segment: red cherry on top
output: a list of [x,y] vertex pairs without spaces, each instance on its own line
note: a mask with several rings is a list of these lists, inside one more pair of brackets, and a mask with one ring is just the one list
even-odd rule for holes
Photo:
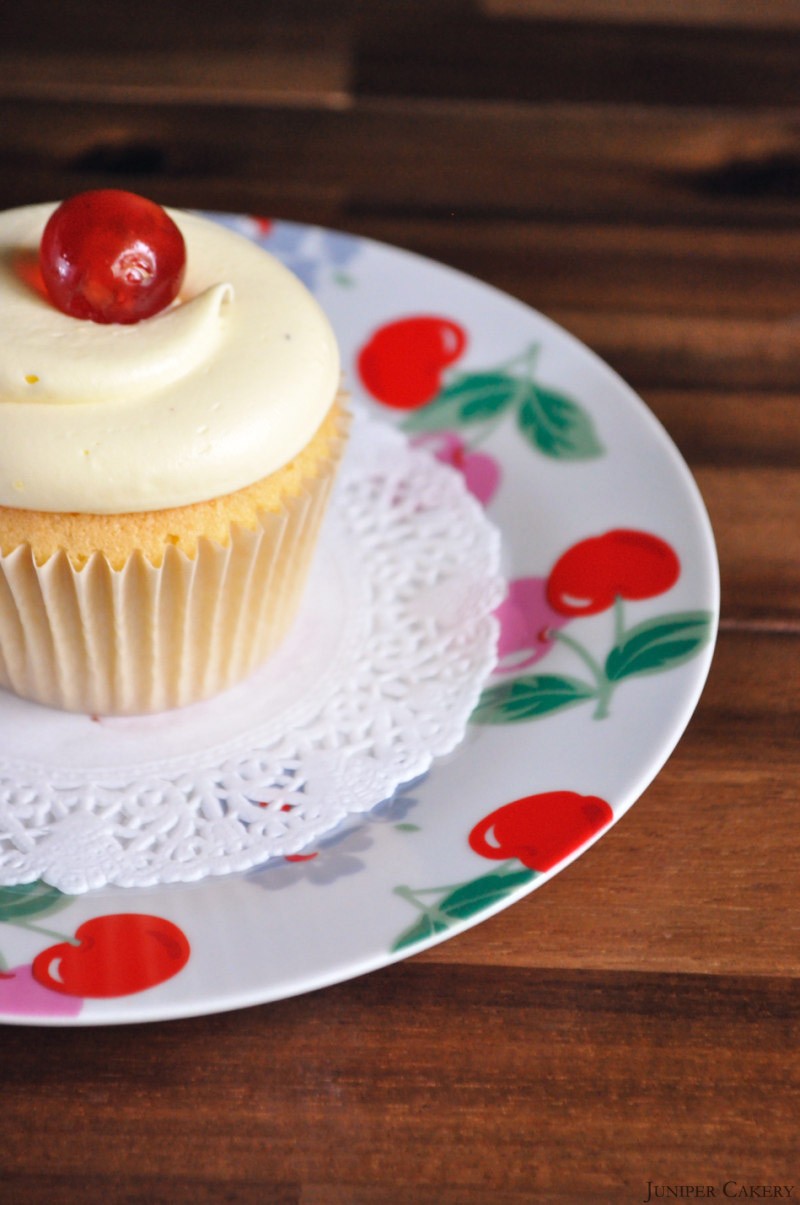
[[184,239],[175,223],[158,204],[124,190],[104,189],[84,192],[65,200],[52,214],[45,227],[40,246],[40,268],[47,292],[56,307],[70,316],[100,323],[132,324],[156,314],[168,306],[178,294],[184,275],[186,259]]

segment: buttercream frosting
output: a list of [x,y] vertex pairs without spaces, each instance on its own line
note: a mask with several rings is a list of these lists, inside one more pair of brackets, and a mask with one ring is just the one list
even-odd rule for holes
[[42,231],[54,205],[36,205],[0,213],[0,505],[41,510],[110,514],[162,509],[194,503],[241,489],[281,468],[306,445],[322,421],[338,389],[340,366],[335,338],[324,313],[300,281],[270,255],[231,230],[198,216],[170,210],[187,243],[187,271],[179,300],[162,313],[133,325],[102,325],[64,315],[26,279],[25,265],[35,262]]

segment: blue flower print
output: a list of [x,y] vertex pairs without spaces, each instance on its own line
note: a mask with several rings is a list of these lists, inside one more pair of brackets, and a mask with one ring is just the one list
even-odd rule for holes
[[257,241],[300,278],[312,292],[326,279],[341,285],[350,284],[350,277],[345,270],[359,254],[360,240],[348,234],[311,227],[307,227],[289,222],[277,221],[259,235]]
[[401,792],[382,802],[365,816],[350,816],[331,833],[319,841],[314,852],[294,859],[274,859],[248,874],[249,881],[264,889],[271,891],[280,890],[300,881],[322,886],[352,875],[366,867],[362,856],[373,846],[371,828],[378,824],[391,824],[401,831],[416,832],[418,827],[405,819],[418,802],[414,796],[406,793],[424,780],[420,777],[404,787]]
[[325,280],[345,287],[352,282],[346,270],[361,250],[360,240],[352,235],[286,221],[272,220],[252,216],[213,212],[207,212],[200,215],[210,218],[220,225],[250,239],[266,249],[292,271],[312,292]]

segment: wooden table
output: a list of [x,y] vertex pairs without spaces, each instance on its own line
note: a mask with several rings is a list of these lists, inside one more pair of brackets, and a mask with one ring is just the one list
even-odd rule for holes
[[370,235],[449,262],[542,309],[596,349],[638,389],[677,442],[698,480],[717,534],[723,585],[721,636],[709,683],[692,724],[667,766],[622,824],[542,890],[466,934],[386,970],[302,998],[203,1019],[103,1030],[6,1029],[2,1034],[1,1197],[10,1202],[254,1201],[278,1205],[510,1205],[530,1201],[633,1202],[698,1185],[719,1199],[753,1185],[800,1186],[798,1147],[798,700],[800,627],[800,1],[789,0],[389,0],[376,4],[187,0],[96,5],[67,1],[3,6],[0,52],[0,204],[23,204],[101,185],[129,187],[171,204],[267,213]]

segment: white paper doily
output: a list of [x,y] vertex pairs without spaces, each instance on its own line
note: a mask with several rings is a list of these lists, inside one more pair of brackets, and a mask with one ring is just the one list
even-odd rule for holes
[[159,716],[101,720],[48,710],[0,691],[0,885],[42,880],[71,895],[106,885],[153,886],[249,869],[274,857],[296,854],[351,813],[368,811],[457,745],[495,658],[496,622],[492,614],[502,597],[499,535],[465,487],[461,475],[408,445],[400,433],[357,413],[352,436],[298,620],[280,651],[250,679],[216,699]]

